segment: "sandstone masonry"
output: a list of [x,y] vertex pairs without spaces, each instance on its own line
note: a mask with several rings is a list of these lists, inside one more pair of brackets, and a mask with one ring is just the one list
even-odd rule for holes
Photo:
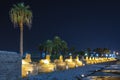
[[1,51],[0,52],[0,80],[21,80],[21,59],[20,55],[15,52]]

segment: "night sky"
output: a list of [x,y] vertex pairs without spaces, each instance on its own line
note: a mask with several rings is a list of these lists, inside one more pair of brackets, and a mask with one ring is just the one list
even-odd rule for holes
[[13,25],[10,20],[9,15],[9,10],[11,9],[12,5],[17,3],[19,2],[23,2],[28,5],[30,5],[31,9],[33,13],[33,21],[32,28],[30,29],[26,26],[24,26],[24,52],[30,51],[33,52],[37,52],[37,46],[41,43],[48,39],[53,39],[54,36],[59,36],[68,43],[68,46],[74,46],[79,50],[86,48],[90,48],[105,47],[116,50],[120,50],[120,46],[119,48],[120,42],[120,2],[115,2],[114,0],[110,1],[104,0],[103,1],[99,0],[94,1],[90,0],[5,0],[0,2],[0,50],[14,51],[19,52],[19,28],[14,28]]

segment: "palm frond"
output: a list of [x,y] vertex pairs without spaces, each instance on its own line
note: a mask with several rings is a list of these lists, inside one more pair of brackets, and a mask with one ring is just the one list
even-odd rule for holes
[[33,18],[32,13],[32,12],[29,8],[31,7],[27,6],[29,5],[25,6],[24,3],[18,3],[17,5],[13,5],[13,7],[11,9],[9,14],[10,14],[11,21],[14,25],[14,27],[17,26],[21,27],[20,24],[24,25],[28,25],[26,26],[31,27],[32,21],[32,16]]

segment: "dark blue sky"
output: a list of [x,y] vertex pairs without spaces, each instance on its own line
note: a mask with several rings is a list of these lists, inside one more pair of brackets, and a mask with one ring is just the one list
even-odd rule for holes
[[66,41],[67,41],[69,46],[74,46],[78,49],[80,50],[86,48],[88,48],[107,47],[111,49],[120,50],[120,46],[119,48],[120,42],[120,2],[110,1],[105,0],[103,1],[98,0],[94,1],[88,0],[61,0],[38,0],[40,1],[30,0],[5,0],[0,3],[0,10],[1,8],[0,17],[0,50],[4,50],[15,51],[19,52],[19,28],[14,28],[9,18],[9,11],[13,4],[15,4],[18,2],[26,2],[24,3],[30,5],[31,9],[33,12],[33,22],[31,30],[29,30],[25,25],[24,32],[24,52],[29,51],[37,51],[37,46],[44,41],[48,39],[53,39],[54,36],[57,35],[59,36]]

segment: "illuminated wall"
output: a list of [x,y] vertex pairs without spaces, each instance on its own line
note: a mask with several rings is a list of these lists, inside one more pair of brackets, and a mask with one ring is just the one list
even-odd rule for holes
[[0,51],[0,80],[20,80],[21,76],[21,59],[19,54],[18,56],[18,54],[14,52]]

